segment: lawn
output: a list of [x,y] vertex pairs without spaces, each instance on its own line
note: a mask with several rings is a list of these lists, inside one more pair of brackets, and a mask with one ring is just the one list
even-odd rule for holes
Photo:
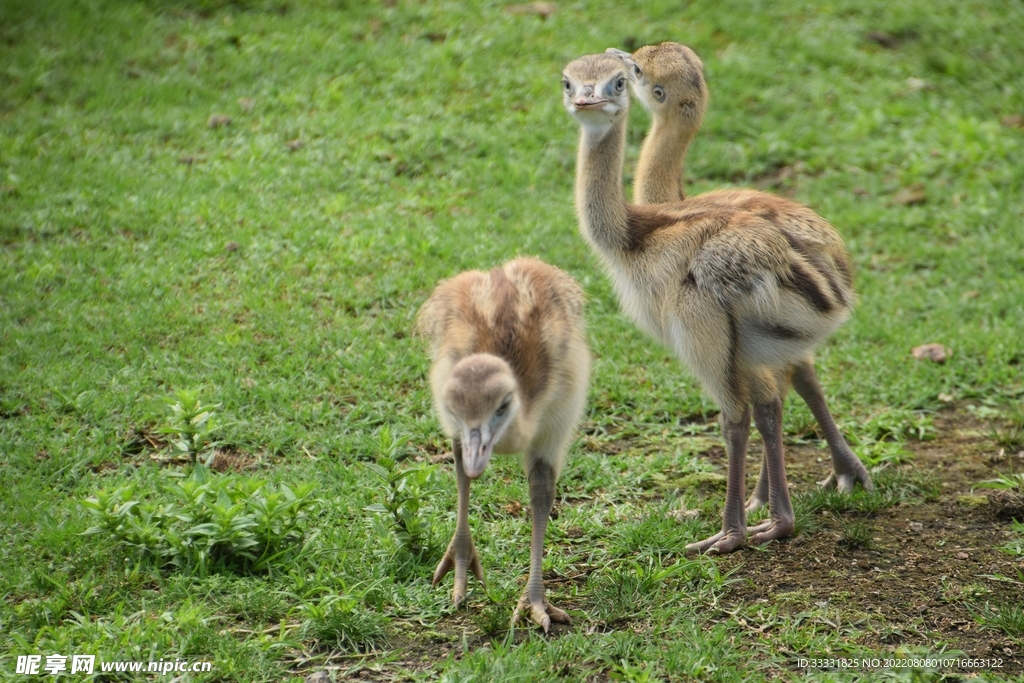
[[[209,661],[212,669],[184,680],[625,680],[938,680],[962,677],[1024,681],[1024,158],[1024,5],[1004,0],[634,2],[513,6],[498,2],[300,0],[0,0],[0,595],[0,678],[15,679],[18,656],[96,654],[96,680],[139,680],[141,674],[99,672],[99,661]],[[857,311],[819,354],[818,370],[839,425],[880,486],[846,497],[817,490],[829,462],[810,413],[797,399],[785,405],[787,459],[797,515],[798,537],[721,558],[684,558],[683,547],[719,526],[725,465],[715,407],[677,361],[622,316],[602,267],[578,234],[572,199],[578,128],[561,106],[560,69],[578,55],[663,41],[685,42],[704,59],[712,104],[687,161],[688,190],[752,186],[802,201],[830,220],[844,237],[856,266]],[[488,586],[471,581],[466,606],[451,609],[451,576],[433,589],[429,580],[454,528],[456,494],[448,444],[432,412],[425,343],[411,334],[414,315],[437,281],[469,268],[487,269],[516,255],[535,255],[573,274],[585,289],[593,374],[586,414],[559,485],[544,567],[549,598],[574,620],[548,634],[507,625],[528,569],[529,523],[527,484],[517,458],[498,459],[472,488],[471,521]],[[636,105],[631,113],[626,182],[649,121]],[[916,360],[910,350],[926,342],[945,346],[947,362]],[[761,450],[755,434],[748,465],[749,488]]]

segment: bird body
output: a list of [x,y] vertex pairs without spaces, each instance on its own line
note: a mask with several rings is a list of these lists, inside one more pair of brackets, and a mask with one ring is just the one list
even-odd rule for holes
[[[639,204],[682,202],[686,197],[682,182],[686,153],[702,122],[709,96],[701,60],[691,48],[672,42],[641,47],[632,55],[612,48],[607,51],[623,60],[629,74],[633,92],[652,117],[651,129],[645,137],[635,174],[634,199]],[[713,190],[687,200],[686,204],[724,205],[748,212],[770,223],[808,258],[813,269],[801,269],[806,273],[817,272],[829,278],[829,288],[844,299],[842,308],[849,309],[853,295],[852,285],[844,293],[834,280],[837,273],[849,283],[852,279],[848,257],[842,239],[830,224],[809,208],[785,198],[750,189]],[[792,364],[792,382],[819,422],[831,452],[833,471],[821,484],[848,492],[859,482],[867,490],[873,489],[869,474],[853,453],[835,424],[817,380],[812,356]],[[767,501],[767,470],[763,465],[759,482],[748,504],[747,511],[755,510]],[[775,327],[775,336],[794,337],[791,347],[801,347],[798,328]],[[761,360],[768,364],[782,364],[786,359],[766,348]],[[791,316],[797,311],[790,304],[782,303]],[[814,258],[824,258],[828,263],[814,265]],[[755,339],[747,339],[747,346],[760,346]],[[825,298],[817,298],[816,304],[828,303]],[[819,342],[832,333],[828,330]]]
[[[791,535],[794,525],[782,458],[781,403],[798,369],[810,363],[812,351],[848,317],[853,303],[852,272],[841,240],[828,224],[808,210],[790,226],[776,225],[769,216],[781,206],[775,199],[723,192],[651,205],[627,204],[621,187],[629,97],[626,88],[629,63],[614,55],[587,55],[570,63],[563,72],[564,106],[581,125],[576,182],[576,204],[581,233],[604,260],[624,311],[645,331],[666,344],[686,363],[719,406],[729,455],[729,474],[722,532],[689,547],[694,551],[728,552],[746,544],[748,531],[754,543]],[[765,441],[771,520],[748,530],[745,524],[743,471],[752,405],[754,421]]]
[[530,577],[527,590],[516,611],[516,620],[527,614],[547,631],[551,620],[568,621],[568,615],[547,603],[544,597],[541,570],[543,539],[558,477],[564,466],[566,452],[585,403],[590,363],[582,315],[584,296],[576,282],[563,271],[534,259],[518,258],[490,271],[467,271],[439,284],[417,315],[417,330],[429,340],[433,357],[430,380],[435,406],[444,433],[452,438],[459,486],[459,508],[456,533],[434,576],[435,585],[453,566],[457,572],[452,598],[457,605],[465,596],[467,565],[483,582],[483,574],[469,535],[468,516],[469,482],[483,474],[492,453],[523,453],[523,467],[529,478],[533,525]]

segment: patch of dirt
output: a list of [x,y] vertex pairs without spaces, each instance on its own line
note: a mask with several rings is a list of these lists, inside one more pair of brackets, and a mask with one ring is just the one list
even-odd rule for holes
[[[906,445],[915,455],[909,470],[939,478],[942,488],[938,502],[903,503],[868,516],[842,515],[846,520],[859,520],[872,530],[868,548],[852,548],[842,543],[842,532],[837,513],[821,512],[821,529],[767,547],[765,551],[746,550],[720,559],[723,571],[736,570],[735,576],[746,580],[733,584],[724,601],[732,606],[784,601],[836,608],[837,613],[866,620],[853,642],[884,652],[902,645],[960,650],[969,657],[1003,659],[1003,669],[989,673],[1016,674],[1024,673],[1024,647],[1000,631],[981,626],[975,615],[986,606],[1019,605],[1022,601],[1024,563],[996,549],[1010,538],[1010,523],[1005,516],[1003,498],[1015,502],[1013,495],[971,496],[974,485],[1004,473],[1015,464],[998,457],[999,448],[991,441],[989,427],[965,412],[948,409],[935,418],[937,439]],[[829,471],[827,450],[805,446],[787,446],[787,470],[795,490],[806,490]],[[998,581],[996,574],[1013,581]]]
[[255,456],[233,447],[227,447],[225,448],[216,450],[213,458],[209,465],[211,469],[221,473],[229,471],[239,472],[256,469],[260,466],[260,460]]

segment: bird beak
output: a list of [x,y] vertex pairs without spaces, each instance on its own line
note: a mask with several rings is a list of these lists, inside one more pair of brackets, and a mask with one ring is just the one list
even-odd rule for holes
[[463,470],[470,479],[476,479],[482,475],[489,461],[493,445],[489,439],[484,442],[480,428],[465,430],[463,434]]
[[576,110],[601,109],[608,103],[608,100],[603,98],[596,98],[593,96],[588,97],[582,95],[577,97],[573,100],[573,104]]

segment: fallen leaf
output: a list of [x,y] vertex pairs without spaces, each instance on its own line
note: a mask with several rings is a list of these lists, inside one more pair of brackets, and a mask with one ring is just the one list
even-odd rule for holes
[[948,350],[940,344],[934,343],[930,343],[914,347],[911,352],[913,357],[919,360],[929,360],[941,364],[945,362],[948,356]]
[[234,241],[230,241],[225,244],[225,250],[230,252],[239,251],[240,245]]
[[242,97],[237,100],[237,102],[241,109],[247,112],[253,108],[254,104],[254,99],[246,97]]
[[294,152],[300,149],[304,146],[304,142],[299,139],[292,139],[294,140],[287,141],[286,144],[290,151]]
[[868,41],[873,42],[887,49],[895,49],[900,45],[901,41],[899,38],[885,31],[869,31],[865,36]]
[[950,403],[954,402],[955,398],[951,395],[946,393],[941,393],[937,396],[939,401],[945,403]]
[[919,532],[923,531],[923,524],[919,522],[909,522],[908,526],[910,530],[915,532]]
[[543,19],[546,19],[556,11],[555,3],[546,2],[532,2],[527,4],[509,5],[504,8],[504,12],[514,15],[523,15],[534,14],[539,16]]
[[921,204],[927,202],[927,194],[923,183],[916,183],[909,186],[902,188],[894,194],[893,201],[898,204],[906,206]]
[[1024,115],[1018,114],[1012,114],[1003,117],[1000,121],[1003,126],[1019,129],[1024,129]]
[[963,293],[960,298],[961,302],[978,298],[980,295],[980,290],[970,290]]
[[210,128],[215,129],[230,125],[233,119],[229,116],[224,114],[214,114],[209,117],[206,125]]

